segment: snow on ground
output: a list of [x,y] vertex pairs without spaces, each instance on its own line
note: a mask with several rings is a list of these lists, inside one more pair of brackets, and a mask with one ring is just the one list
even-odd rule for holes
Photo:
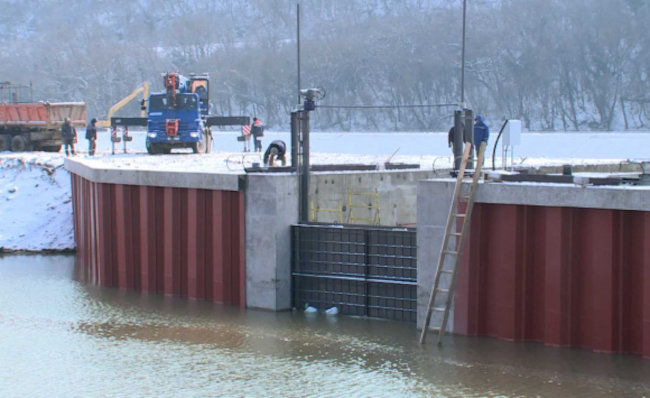
[[74,247],[70,185],[70,175],[63,167],[62,157],[58,154],[30,153],[13,154],[5,152],[0,157],[0,227],[0,249],[39,251],[48,249],[57,250],[73,249]]
[[[63,167],[65,156],[61,153],[20,153],[2,152],[0,158],[0,246],[6,251],[19,250],[33,251],[74,249],[74,238],[69,174]],[[375,164],[382,168],[385,162],[417,164],[424,169],[449,169],[452,163],[451,151],[447,146],[447,133],[311,133],[311,164]],[[261,153],[242,152],[242,143],[236,141],[236,132],[216,132],[212,154],[200,155],[189,152],[152,156],[145,153],[144,133],[136,131],[125,155],[121,143],[116,146],[116,154],[112,155],[112,149],[108,134],[100,133],[96,157],[87,156],[86,140],[79,140],[76,157],[91,166],[106,168],[231,173],[242,173],[244,168],[261,162]],[[619,163],[631,159],[649,159],[650,133],[524,133],[522,137],[522,144],[515,148],[514,156],[508,156],[514,166],[535,167],[546,165]],[[289,143],[289,132],[268,132],[264,138],[265,145],[277,138]],[[501,151],[499,147],[496,162],[497,167],[502,166]],[[486,165],[493,164],[489,154]]]

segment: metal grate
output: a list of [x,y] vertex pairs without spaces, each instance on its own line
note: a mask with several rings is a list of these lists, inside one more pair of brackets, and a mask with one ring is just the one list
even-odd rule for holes
[[322,310],[336,306],[341,314],[373,317],[412,322],[416,322],[416,295],[417,283],[416,260],[416,234],[415,229],[400,228],[336,226],[320,224],[303,224],[292,226],[293,252],[292,266],[293,298],[295,308],[302,308],[307,304]]

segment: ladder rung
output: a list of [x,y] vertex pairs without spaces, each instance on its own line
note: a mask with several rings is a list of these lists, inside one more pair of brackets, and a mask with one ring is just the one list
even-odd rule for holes
[[449,289],[440,289],[439,287],[438,292],[445,293],[449,293]]
[[455,213],[455,216],[459,218],[462,218],[466,216],[466,214],[464,213]]
[[449,270],[443,269],[439,272],[449,274],[453,274],[453,270]]
[[446,307],[442,307],[438,306],[439,307],[434,307],[433,310],[438,312],[442,312],[446,311]]
[[446,250],[445,249],[444,253],[454,255],[458,255],[458,251]]
[[465,201],[469,201],[470,197],[470,195],[460,195],[459,198],[465,200]]
[[462,233],[458,232],[450,232],[450,235],[454,236],[458,236],[458,237],[462,236]]

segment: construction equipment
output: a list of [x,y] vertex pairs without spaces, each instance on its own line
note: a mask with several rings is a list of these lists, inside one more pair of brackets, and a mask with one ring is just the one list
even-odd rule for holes
[[31,92],[32,86],[15,85],[8,82],[0,82],[0,152],[10,150],[16,152],[38,150],[53,152],[58,152],[64,142],[60,130],[65,118],[69,118],[73,127],[84,128],[86,124],[86,104],[81,102],[70,102],[58,103],[42,102],[24,101],[23,97],[28,97],[27,91]]
[[[467,184],[465,173],[471,149],[471,144],[466,144],[460,167],[457,176],[456,184],[446,226],[445,234],[441,248],[435,277],[430,296],[419,342],[423,345],[433,311],[442,315],[441,327],[432,328],[438,331],[438,344],[442,344],[442,338],[446,329],[447,323],[455,289],[458,269],[460,264],[465,240],[468,233],[475,195],[481,173],[486,143],[483,141],[478,152],[477,166],[473,173],[471,183]],[[435,302],[438,295],[443,296],[444,305]],[[453,264],[452,268],[445,267],[449,262]],[[460,203],[465,203],[464,209],[459,208]],[[459,232],[457,226],[460,221],[462,225]],[[443,282],[442,275],[446,275]],[[447,262],[447,258],[453,261]]]
[[147,82],[144,82],[142,86],[137,88],[131,93],[127,96],[116,103],[110,108],[108,112],[107,119],[103,120],[97,121],[96,126],[99,127],[110,127],[113,114],[122,108],[135,98],[142,92],[141,109],[141,117],[146,117],[146,100],[149,95],[149,86]]
[[147,151],[151,154],[170,153],[173,148],[191,148],[194,153],[206,153],[210,152],[212,144],[211,126],[245,125],[250,123],[250,116],[219,116],[209,115],[209,76],[205,74],[192,74],[188,77],[175,73],[165,73],[163,77],[165,91],[151,94],[147,102],[147,117],[141,117],[121,118],[111,117],[111,126],[147,126],[146,141]]

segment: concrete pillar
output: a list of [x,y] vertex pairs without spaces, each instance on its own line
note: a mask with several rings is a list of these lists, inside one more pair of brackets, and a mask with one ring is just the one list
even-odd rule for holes
[[246,175],[246,238],[246,307],[279,311],[291,308],[291,235],[290,226],[298,222],[298,178],[296,174],[282,173],[263,174]]

